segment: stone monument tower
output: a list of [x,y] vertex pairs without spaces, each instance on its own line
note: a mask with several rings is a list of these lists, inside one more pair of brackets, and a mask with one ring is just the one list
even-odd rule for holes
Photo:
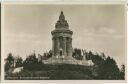
[[56,24],[55,27],[55,29],[51,32],[52,36],[52,43],[53,47],[52,45],[53,56],[55,56],[57,58],[61,58],[72,57],[72,35],[73,33],[70,29],[69,31],[69,26],[66,20],[65,21],[65,17],[62,11],[61,10],[61,15],[60,13],[59,19]]
[[64,63],[69,64],[77,64],[77,60],[74,58],[72,56],[73,49],[72,48],[72,35],[73,33],[70,29],[69,31],[69,26],[66,20],[65,21],[65,17],[62,11],[61,12],[61,13],[59,17],[59,19],[55,25],[55,29],[51,32],[52,36],[52,57],[45,61],[43,62],[50,64],[66,64]]
[[46,64],[73,64],[86,65],[86,66],[88,65],[88,61],[85,60],[85,59],[81,61],[82,60],[77,60],[74,58],[72,56],[73,49],[72,48],[72,37],[73,33],[69,28],[69,26],[66,20],[65,21],[65,17],[62,11],[61,12],[61,13],[59,17],[59,19],[55,25],[55,29],[51,32],[52,36],[52,57],[47,60],[42,61]]

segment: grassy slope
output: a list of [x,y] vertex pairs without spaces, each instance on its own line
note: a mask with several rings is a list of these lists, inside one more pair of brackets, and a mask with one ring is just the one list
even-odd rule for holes
[[35,71],[36,70],[28,70],[24,69],[23,71],[18,74],[16,74],[10,75],[14,77],[16,76],[20,77],[18,76],[23,77],[48,77],[48,79],[53,80],[53,79],[56,80],[66,80],[71,79],[69,80],[78,79],[82,79],[80,80],[85,79],[93,79],[92,73],[91,70],[92,67],[78,65],[66,64],[60,64],[52,65],[46,64],[39,67],[41,68]]

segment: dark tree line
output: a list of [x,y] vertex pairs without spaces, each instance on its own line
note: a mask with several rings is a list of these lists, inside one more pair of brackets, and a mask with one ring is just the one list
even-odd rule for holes
[[93,64],[94,62],[94,67],[93,65],[94,69],[92,70],[96,71],[97,75],[96,74],[95,79],[111,79],[109,80],[118,79],[124,79],[125,77],[125,65],[123,65],[121,66],[121,70],[119,69],[116,62],[112,57],[108,56],[106,57],[104,53],[101,53],[101,55],[97,54],[99,53],[95,54],[93,52],[89,51],[88,52],[85,50],[83,50],[75,48],[73,51],[73,57],[78,60],[82,60],[84,55],[87,60],[92,60]]
[[40,67],[38,66],[41,65],[43,60],[45,60],[49,59],[52,55],[51,49],[50,51],[45,53],[42,55],[38,54],[38,58],[35,53],[30,54],[24,61],[21,57],[17,56],[18,57],[13,56],[12,52],[11,54],[10,52],[5,60],[6,64],[5,62],[5,72],[10,72],[14,70],[14,68],[20,67],[24,67],[26,69],[34,70]]
[[[93,68],[89,70],[89,74],[91,70],[91,74],[92,73],[90,76],[92,77],[93,75],[93,79],[111,79],[109,80],[118,79],[116,80],[121,79],[125,79],[125,65],[123,65],[122,64],[121,69],[119,69],[116,62],[113,58],[109,56],[105,56],[104,52],[103,54],[102,52],[99,56],[98,52],[97,54],[92,53],[94,52],[79,49],[75,48],[73,51],[73,53],[72,57],[73,57],[78,60],[82,60],[85,55],[86,60],[93,60],[91,61],[95,64],[91,67]],[[35,53],[31,54],[24,60],[20,57],[19,56],[17,57],[13,56],[13,54],[11,53],[9,53],[7,58],[4,60],[6,61],[5,66],[5,70],[6,74],[11,73],[15,68],[19,67],[23,67],[23,70],[35,71],[39,71],[40,70],[45,69],[45,67],[47,67],[49,69],[51,69],[44,65],[42,61],[45,60],[50,59],[48,58],[52,57],[52,51],[50,50],[49,52],[45,53],[42,55],[38,54],[38,58]]]

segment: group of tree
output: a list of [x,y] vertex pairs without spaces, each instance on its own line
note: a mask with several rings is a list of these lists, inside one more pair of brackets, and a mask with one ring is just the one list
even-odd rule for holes
[[84,50],[75,48],[73,51],[73,57],[78,60],[82,60],[85,55],[86,60],[92,60],[93,64],[94,62],[93,71],[97,73],[97,76],[96,74],[95,79],[112,79],[110,80],[115,79],[124,79],[125,77],[125,65],[121,65],[121,69],[120,70],[116,62],[113,58],[109,56],[105,56],[105,54],[103,53],[99,54],[97,53],[95,54],[91,51]]
[[22,58],[18,56],[19,57],[15,57],[11,54],[13,53],[9,53],[7,58],[5,60],[5,72],[11,71],[15,68],[24,66],[23,65],[23,59]]
[[[91,61],[95,64],[91,67],[93,67],[91,70],[94,79],[109,79],[111,80],[118,79],[116,80],[121,79],[125,79],[125,65],[122,65],[120,70],[115,60],[111,57],[109,56],[105,56],[105,54],[104,53],[100,54],[96,53],[95,55],[92,51],[88,51],[75,48],[73,51],[73,53],[72,57],[73,57],[78,60],[82,60],[85,55],[86,60],[93,60]],[[14,70],[15,68],[19,67],[23,67],[24,70],[27,70],[34,71],[43,69],[45,66],[43,62],[43,60],[46,60],[50,58],[51,56],[52,58],[52,54],[51,49],[49,52],[42,54],[44,55],[39,55],[38,53],[38,58],[35,53],[31,54],[25,59],[24,60],[20,57],[19,56],[17,57],[13,56],[12,52],[11,54],[10,52],[5,60],[5,71],[7,74]]]
[[45,53],[42,55],[38,54],[38,58],[35,53],[35,52],[31,54],[28,56],[27,57],[27,58],[23,60],[22,57],[18,56],[15,56],[11,53],[10,52],[5,60],[5,72],[9,72],[13,70],[18,67],[22,67],[32,70],[37,69],[37,65],[38,66],[42,64],[42,60],[46,60],[52,56],[52,54],[51,49],[50,51]]

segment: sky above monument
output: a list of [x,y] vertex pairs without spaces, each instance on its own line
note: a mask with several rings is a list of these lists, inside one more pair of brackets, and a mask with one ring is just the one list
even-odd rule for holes
[[37,4],[39,5],[34,5],[28,4],[30,5],[21,4],[19,5],[9,4],[4,6],[4,26],[2,29],[2,50],[3,55],[1,56],[7,57],[7,53],[11,52],[16,56],[20,56],[24,58],[35,51],[37,55],[37,53],[42,54],[52,49],[52,40],[51,31],[55,29],[55,25],[57,21],[59,18],[60,12],[63,11],[65,16],[65,18],[69,24],[69,28],[73,31],[73,38],[72,43],[73,48],[79,48],[83,49],[92,50],[93,52],[97,52],[99,53],[104,52],[106,56],[110,56],[112,57],[117,61],[118,65],[125,64],[125,23],[124,10],[124,6],[122,5],[45,5]]

